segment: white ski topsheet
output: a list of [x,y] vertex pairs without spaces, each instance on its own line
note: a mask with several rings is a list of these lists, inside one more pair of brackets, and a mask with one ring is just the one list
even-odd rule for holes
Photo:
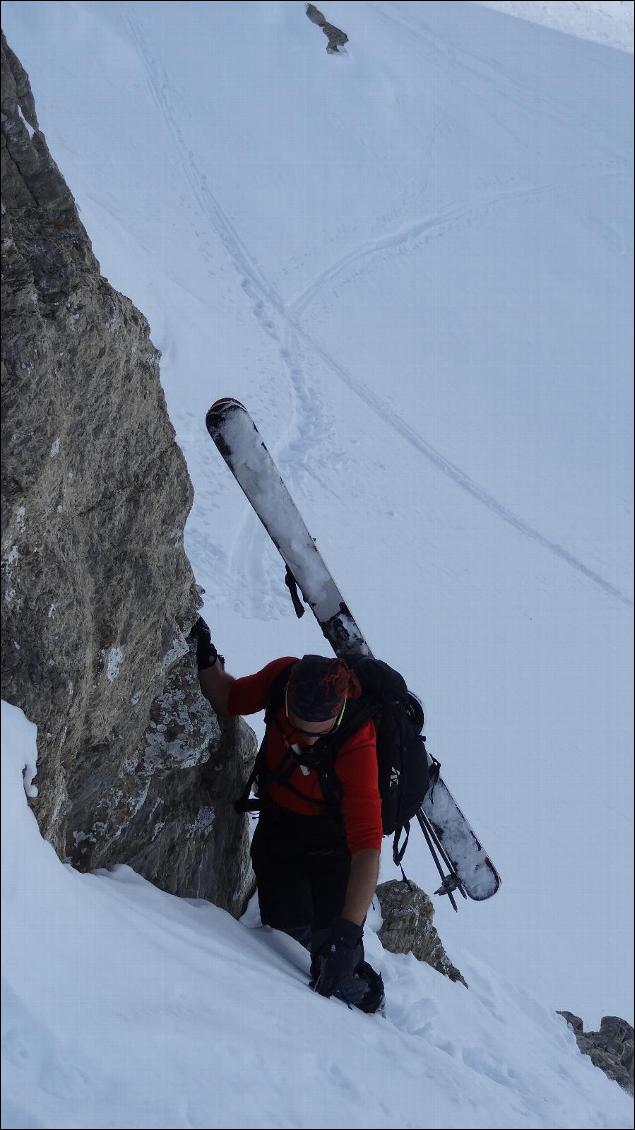
[[274,462],[249,414],[239,403],[228,400],[223,412],[222,437],[231,453],[231,470],[291,570],[296,581],[319,623],[323,625],[337,616],[343,623],[358,652],[369,652],[359,629],[350,615],[342,611],[344,600],[316,546]]

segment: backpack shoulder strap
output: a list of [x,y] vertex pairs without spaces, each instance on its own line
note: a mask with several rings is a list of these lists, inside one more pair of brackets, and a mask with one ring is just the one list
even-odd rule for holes
[[260,799],[251,799],[251,791],[253,786],[261,777],[266,761],[267,730],[284,700],[284,693],[289,677],[291,668],[295,663],[295,659],[283,668],[275,677],[269,690],[265,707],[265,734],[258,751],[249,777],[240,795],[233,806],[238,813],[253,812],[259,812],[261,805]]

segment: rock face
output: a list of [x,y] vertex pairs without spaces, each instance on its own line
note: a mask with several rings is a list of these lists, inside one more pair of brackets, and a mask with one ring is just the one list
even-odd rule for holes
[[316,24],[321,27],[327,38],[327,45],[326,49],[328,53],[338,53],[340,47],[342,47],[348,40],[347,34],[330,23],[326,21],[324,15],[312,3],[308,3],[306,9],[306,13],[309,19]]
[[590,1057],[594,1065],[604,1071],[606,1075],[632,1094],[634,1087],[634,1031],[632,1026],[619,1017],[607,1016],[602,1018],[599,1032],[584,1032],[583,1021],[576,1015],[563,1010],[559,1015],[563,1016],[573,1030],[580,1051]]
[[159,357],[142,314],[103,278],[72,197],[40,132],[27,74],[2,38],[2,147],[3,335],[2,358],[2,694],[38,725],[38,797],[32,804],[42,832],[62,857],[83,868],[127,862],[170,891],[207,897],[237,912],[250,891],[246,822],[230,808],[253,754],[254,737],[243,723],[221,728],[212,709],[199,693],[194,660],[185,639],[201,601],[183,546],[183,528],[192,500],[191,484],[169,420],[159,379]]
[[378,936],[384,948],[394,953],[413,953],[418,960],[426,962],[445,976],[468,987],[459,970],[451,963],[444,950],[438,934],[432,923],[434,912],[431,898],[413,883],[393,880],[380,885],[376,892],[380,902],[383,924]]

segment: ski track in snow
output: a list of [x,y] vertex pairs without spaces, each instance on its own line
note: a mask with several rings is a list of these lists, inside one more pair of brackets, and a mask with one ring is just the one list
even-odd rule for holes
[[[127,28],[145,69],[150,92],[170,134],[185,177],[200,213],[220,239],[241,280],[240,284],[252,306],[252,311],[268,335],[278,342],[283,360],[291,370],[291,387],[296,389],[299,383],[292,362],[284,355],[283,338],[285,324],[283,303],[247,250],[235,229],[217,201],[197,163],[194,154],[184,138],[171,102],[169,78],[162,66],[151,53],[140,24],[123,0],[119,0],[118,7],[123,24]],[[240,593],[237,610],[251,618],[267,619],[276,618],[281,604],[280,596],[264,565],[268,551],[260,524],[249,508],[245,508],[243,515],[237,526],[228,557],[228,572],[240,578],[241,582],[237,588]],[[210,261],[213,255],[210,248],[202,254]],[[277,323],[276,315],[283,320]]]
[[[295,405],[286,440],[270,449],[283,471],[286,463],[292,463],[296,469],[311,465],[306,453],[320,447],[332,429],[332,422],[319,400],[311,395],[303,367],[300,342],[293,322],[288,318],[283,300],[257,265],[211,190],[206,177],[199,168],[194,154],[185,141],[172,106],[169,79],[162,66],[152,55],[140,25],[123,0],[119,0],[119,9],[124,25],[128,28],[146,71],[150,91],[171,136],[185,177],[200,211],[220,239],[241,281],[240,285],[251,303],[253,313],[265,330],[278,344],[282,361],[287,370]],[[247,507],[237,526],[229,555],[228,571],[242,578],[240,610],[249,616],[262,619],[278,618],[281,612],[287,612],[289,596],[281,582],[282,568],[271,571],[264,566],[271,551],[260,523]],[[204,257],[212,260],[211,249]]]
[[633,601],[623,592],[587,566],[564,547],[543,535],[502,504],[432,446],[380,397],[376,395],[329,355],[309,335],[305,335],[326,364],[379,416],[450,479],[520,533],[536,542],[553,553],[582,575],[596,584],[607,594],[632,607]]
[[[299,358],[299,343],[304,342],[339,379],[365,403],[367,407],[448,478],[518,532],[552,553],[607,594],[630,607],[633,603],[629,596],[588,566],[563,546],[544,535],[499,501],[430,444],[393,409],[388,401],[374,393],[327,352],[303,327],[297,317],[298,310],[304,309],[320,287],[351,264],[386,249],[398,252],[402,245],[463,222],[504,201],[521,197],[533,198],[558,190],[559,186],[524,187],[495,193],[481,201],[463,206],[452,206],[442,212],[411,224],[400,231],[365,243],[319,274],[289,306],[284,302],[250,253],[210,188],[182,134],[169,100],[170,80],[159,62],[152,56],[139,23],[127,7],[125,0],[119,0],[119,9],[144,65],[151,93],[173,139],[186,179],[201,212],[219,238],[240,278],[243,289],[252,302],[254,313],[268,334],[278,342],[302,418],[302,463],[306,462],[313,434],[323,440],[326,421],[323,417],[318,428],[315,419],[316,412],[322,412],[319,400],[309,394]],[[238,528],[231,554],[231,562],[245,576],[243,563],[250,558],[258,527],[249,513]],[[398,21],[416,36],[435,41],[432,48],[447,60],[454,51],[399,16]],[[266,601],[267,618],[278,601],[269,582],[269,597]],[[620,170],[604,170],[594,176],[621,175]],[[253,613],[261,617],[264,610],[261,599]],[[397,20],[376,8],[385,19]],[[258,574],[259,588],[264,577]]]
[[504,189],[484,197],[479,201],[467,204],[450,204],[435,215],[413,222],[396,231],[365,242],[345,255],[323,271],[297,296],[287,305],[287,314],[290,319],[296,318],[303,313],[321,289],[351,267],[384,251],[399,254],[404,245],[413,251],[424,237],[443,235],[463,223],[468,225],[476,218],[489,213],[506,203],[524,199],[539,199],[566,192],[569,188],[582,180],[590,181],[610,177],[620,177],[629,175],[626,171],[608,169],[581,177],[572,177],[570,181],[538,186],[526,186]]

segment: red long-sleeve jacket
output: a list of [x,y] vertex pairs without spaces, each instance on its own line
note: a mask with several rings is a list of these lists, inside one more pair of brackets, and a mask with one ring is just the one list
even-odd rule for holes
[[[342,788],[341,809],[349,849],[352,853],[369,848],[380,850],[382,837],[381,802],[379,794],[375,728],[372,721],[367,721],[343,744],[336,757],[335,772]],[[272,684],[283,668],[297,661],[294,657],[284,657],[271,662],[258,672],[235,680],[230,689],[227,711],[231,716],[255,713],[265,708]],[[289,782],[293,789],[274,783],[268,788],[268,795],[274,803],[303,815],[315,816],[325,812],[326,806],[318,775],[313,769],[306,773],[297,766],[293,770]],[[295,744],[302,746],[302,740],[289,724],[284,707],[280,707],[267,732],[266,753],[267,769],[276,772],[286,754],[285,739],[292,739]],[[312,798],[322,804],[312,803],[302,797]]]

